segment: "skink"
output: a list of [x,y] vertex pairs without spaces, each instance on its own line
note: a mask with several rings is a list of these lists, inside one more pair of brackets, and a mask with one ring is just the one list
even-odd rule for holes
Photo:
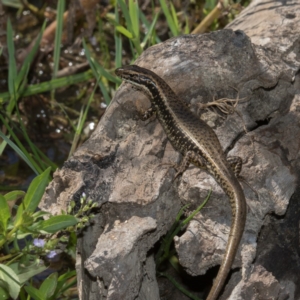
[[177,96],[165,81],[153,72],[149,70],[135,65],[120,68],[116,70],[116,74],[124,80],[130,83],[146,94],[149,98],[151,102],[151,107],[150,111],[155,113],[173,147],[183,155],[183,159],[179,167],[177,175],[183,173],[191,163],[200,168],[204,169],[212,175],[228,196],[231,205],[232,215],[232,222],[225,254],[218,273],[211,290],[206,300],[216,300],[221,292],[236,255],[244,230],[246,218],[246,203],[244,194],[237,178],[240,168],[241,162],[239,158],[235,160],[231,159],[230,164],[227,160],[219,141],[215,133],[204,121],[200,119],[190,111],[184,101]]

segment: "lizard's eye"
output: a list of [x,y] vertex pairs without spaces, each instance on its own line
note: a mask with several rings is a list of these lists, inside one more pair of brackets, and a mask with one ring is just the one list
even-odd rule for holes
[[141,81],[139,80],[139,76],[135,74],[135,76],[134,74],[132,80],[133,78],[133,81],[137,82]]

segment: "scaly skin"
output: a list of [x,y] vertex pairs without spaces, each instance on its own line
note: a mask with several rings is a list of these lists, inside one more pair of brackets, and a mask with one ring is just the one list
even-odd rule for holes
[[158,118],[166,133],[168,138],[176,150],[182,153],[183,159],[178,174],[184,172],[187,168],[190,162],[207,171],[212,175],[228,196],[230,201],[232,212],[232,222],[225,254],[217,276],[206,300],[216,300],[221,292],[235,257],[244,230],[246,218],[246,204],[243,191],[232,168],[232,164],[228,163],[219,141],[215,133],[204,121],[200,119],[191,112],[186,105],[173,91],[163,79],[151,71],[134,65],[118,68],[115,73],[124,80],[132,84],[145,93],[151,101],[152,106],[152,110],[156,112]]

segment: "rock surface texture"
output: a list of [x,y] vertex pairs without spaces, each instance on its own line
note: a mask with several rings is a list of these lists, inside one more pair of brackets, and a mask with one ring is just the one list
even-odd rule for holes
[[[300,193],[298,176],[299,168],[300,128],[300,82],[299,77],[300,55],[300,1],[254,1],[224,30],[202,35],[186,35],[174,38],[146,50],[134,64],[150,69],[162,77],[183,100],[216,131],[225,152],[230,156],[240,156],[243,161],[242,176],[249,184],[242,183],[248,206],[246,229],[234,265],[234,269],[220,299],[300,299],[299,276],[299,222],[300,209],[297,198]],[[192,276],[204,274],[208,269],[221,264],[231,223],[231,212],[228,198],[224,192],[206,172],[192,166],[180,178],[173,182],[175,171],[168,163],[180,162],[181,155],[174,151],[161,126],[155,118],[145,121],[140,120],[140,112],[148,108],[150,103],[145,95],[126,84],[122,84],[91,138],[83,144],[55,175],[43,199],[42,208],[53,213],[65,207],[71,199],[78,200],[83,191],[101,207],[93,225],[85,230],[78,243],[77,275],[81,299],[87,300],[102,299],[116,300],[123,299],[159,300],[160,296],[155,270],[153,251],[155,245],[172,225],[178,212],[183,205],[190,203],[189,213],[202,202],[211,187],[213,193],[206,207],[192,220],[184,233],[179,237],[175,237],[175,245],[181,266]],[[214,106],[201,111],[202,105],[222,98],[241,99],[233,113],[226,115]],[[163,299],[187,299],[168,295]]]

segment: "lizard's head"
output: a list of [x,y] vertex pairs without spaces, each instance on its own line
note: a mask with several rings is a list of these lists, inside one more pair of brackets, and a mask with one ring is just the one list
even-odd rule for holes
[[125,81],[130,83],[134,85],[134,86],[150,95],[154,92],[153,91],[157,89],[157,84],[156,84],[158,76],[156,74],[149,70],[135,65],[128,65],[130,66],[126,66],[116,69],[115,74],[121,78]]

